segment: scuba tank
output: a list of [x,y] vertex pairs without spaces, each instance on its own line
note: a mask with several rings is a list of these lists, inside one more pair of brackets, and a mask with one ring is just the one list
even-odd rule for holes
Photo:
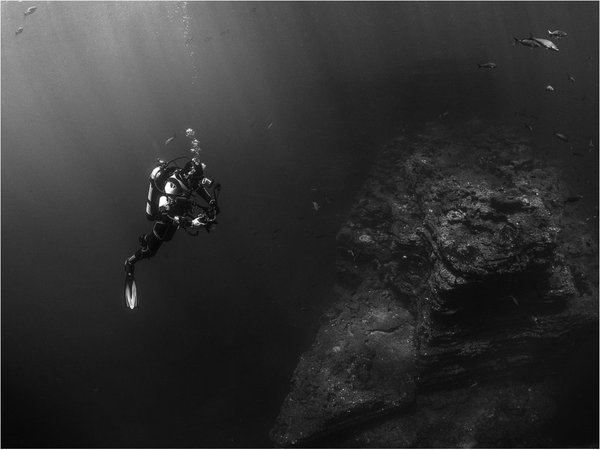
[[146,216],[148,220],[153,221],[158,218],[158,203],[160,195],[165,195],[164,190],[165,183],[168,179],[178,167],[174,166],[169,167],[169,164],[173,161],[165,162],[159,159],[157,160],[158,164],[152,171],[149,178],[149,186],[146,209]]

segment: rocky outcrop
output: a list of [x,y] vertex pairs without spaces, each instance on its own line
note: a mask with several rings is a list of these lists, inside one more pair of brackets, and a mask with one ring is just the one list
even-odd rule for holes
[[527,142],[508,129],[491,127],[477,134],[459,138],[446,129],[432,127],[419,136],[398,138],[384,148],[348,219],[338,234],[338,279],[334,306],[326,314],[312,348],[301,357],[271,436],[278,446],[310,445],[327,442],[327,446],[364,447],[551,446],[554,438],[541,430],[553,423],[558,402],[556,381],[574,346],[598,339],[597,243],[592,240],[587,223],[564,219],[564,199],[568,195],[557,170],[533,159]]

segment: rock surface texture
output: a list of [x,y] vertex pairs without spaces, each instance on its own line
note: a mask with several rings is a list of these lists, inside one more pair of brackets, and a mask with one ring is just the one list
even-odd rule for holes
[[577,402],[565,387],[589,376],[569,370],[592,370],[597,382],[597,362],[582,369],[573,359],[575,354],[597,355],[598,323],[598,254],[590,223],[572,217],[564,200],[570,193],[555,169],[532,157],[528,142],[509,129],[491,126],[462,138],[448,128],[431,126],[423,134],[395,139],[383,149],[347,220],[338,234],[338,279],[332,308],[326,313],[312,348],[301,356],[270,438],[279,446],[378,447],[544,447],[562,445],[570,438],[552,430]]

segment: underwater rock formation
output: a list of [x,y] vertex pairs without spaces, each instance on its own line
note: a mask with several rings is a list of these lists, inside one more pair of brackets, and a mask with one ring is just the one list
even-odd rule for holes
[[270,438],[279,446],[401,447],[552,446],[556,437],[544,431],[555,423],[562,399],[558,385],[574,348],[594,347],[598,333],[598,284],[597,245],[585,223],[564,218],[566,190],[557,170],[532,157],[528,142],[509,129],[493,127],[460,138],[451,130],[433,126],[419,136],[397,138],[383,149],[347,220],[338,234],[338,279],[333,307],[326,313],[312,348],[301,357]]

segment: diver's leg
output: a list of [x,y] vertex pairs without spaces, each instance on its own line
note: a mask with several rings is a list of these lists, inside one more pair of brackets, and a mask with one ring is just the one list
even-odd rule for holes
[[133,274],[135,263],[143,259],[148,259],[155,255],[162,244],[163,240],[161,236],[164,232],[165,224],[162,222],[155,222],[152,232],[141,236],[139,238],[141,246],[134,254],[125,260],[125,269],[128,274]]
[[163,241],[155,236],[153,233],[151,233],[145,236],[145,241],[139,249],[131,256],[125,261],[133,265],[140,260],[150,258],[155,255],[158,250],[162,244]]

